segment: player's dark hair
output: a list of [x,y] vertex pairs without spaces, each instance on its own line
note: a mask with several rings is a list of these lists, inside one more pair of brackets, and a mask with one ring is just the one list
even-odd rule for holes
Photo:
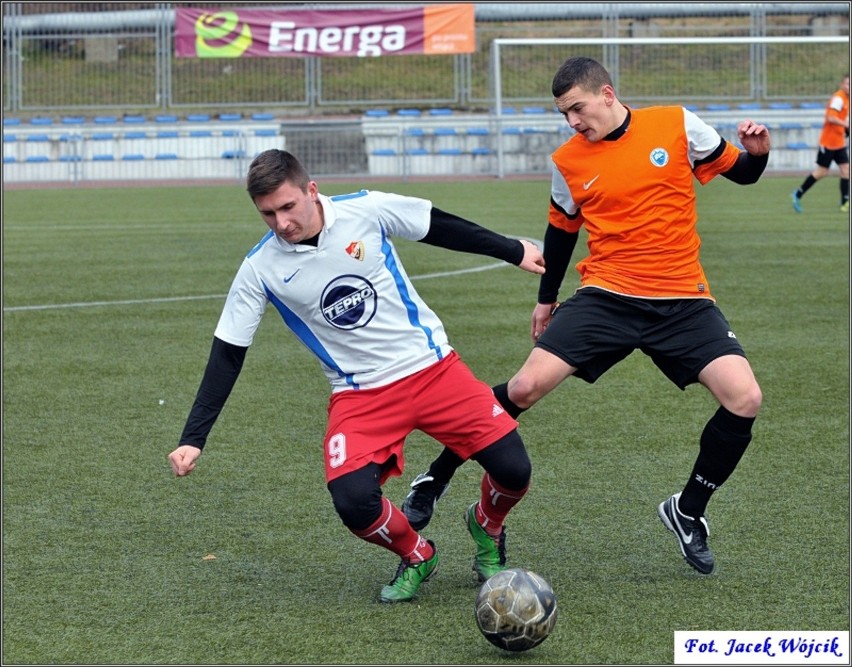
[[277,149],[269,149],[256,156],[250,165],[246,181],[248,193],[253,200],[257,197],[269,194],[278,189],[283,183],[288,181],[306,193],[310,178],[308,173],[300,161],[289,152]]
[[552,86],[552,94],[556,99],[574,87],[578,87],[585,91],[597,93],[605,85],[613,85],[609,73],[598,61],[587,57],[570,57],[560,67],[553,79]]

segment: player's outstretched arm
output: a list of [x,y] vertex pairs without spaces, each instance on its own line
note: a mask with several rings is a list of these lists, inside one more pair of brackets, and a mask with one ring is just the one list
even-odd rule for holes
[[192,445],[180,445],[168,455],[168,460],[175,475],[179,477],[188,475],[196,467],[196,461],[201,454],[201,449]]

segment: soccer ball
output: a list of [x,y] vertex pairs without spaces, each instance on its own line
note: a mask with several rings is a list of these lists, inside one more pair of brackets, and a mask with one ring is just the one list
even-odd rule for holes
[[497,573],[484,582],[479,591],[475,603],[475,615],[477,626],[488,641],[500,648],[510,651],[525,651],[538,645],[546,639],[553,630],[557,617],[557,601],[550,584],[540,576],[531,571],[521,568],[510,568]]

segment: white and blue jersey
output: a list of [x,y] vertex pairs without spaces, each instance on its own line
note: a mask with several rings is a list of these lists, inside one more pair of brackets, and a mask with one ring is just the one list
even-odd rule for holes
[[394,235],[417,242],[429,232],[431,201],[389,193],[363,190],[353,194],[330,197],[319,195],[325,221],[316,246],[289,243],[269,231],[245,258],[234,279],[214,334],[218,339],[242,347],[250,346],[267,306],[270,302],[300,341],[318,358],[334,392],[383,386],[419,371],[444,358],[451,351],[442,322],[420,297],[403,268],[391,239]]

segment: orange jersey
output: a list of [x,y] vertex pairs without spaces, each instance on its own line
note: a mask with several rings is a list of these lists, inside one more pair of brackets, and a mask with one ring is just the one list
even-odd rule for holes
[[847,120],[849,116],[849,96],[844,90],[839,89],[832,96],[827,106],[825,116],[825,120],[819,141],[820,146],[830,150],[836,150],[846,147],[846,135],[844,126],[829,122],[830,117],[843,121]]
[[693,177],[703,184],[732,167],[741,152],[730,143],[710,162],[700,162],[716,152],[723,140],[715,130],[682,106],[633,109],[627,131],[617,139],[590,142],[579,134],[573,136],[552,154],[553,177],[549,223],[570,232],[576,232],[584,225],[588,234],[589,255],[577,264],[582,286],[595,286],[621,294],[649,298],[713,298],[699,259],[700,240],[696,230],[697,216]]

